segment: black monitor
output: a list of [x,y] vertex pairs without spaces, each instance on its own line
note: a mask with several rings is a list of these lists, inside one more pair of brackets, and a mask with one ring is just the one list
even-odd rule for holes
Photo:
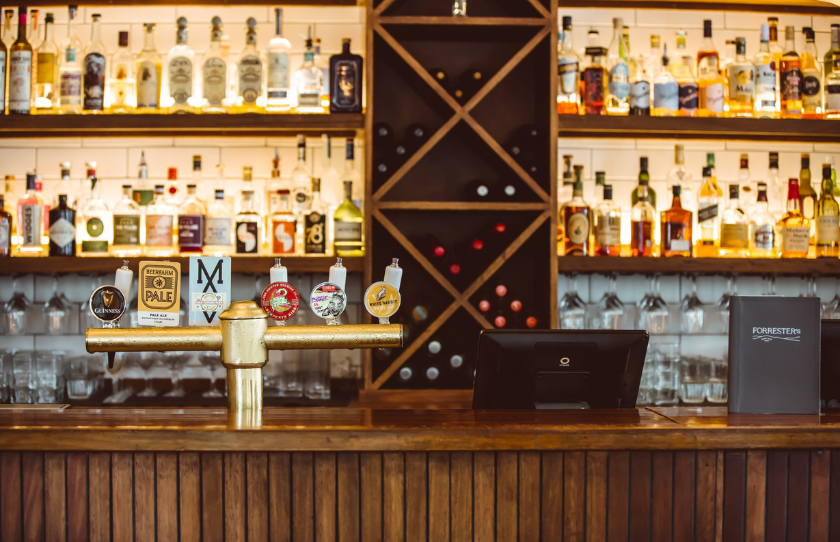
[[649,334],[645,331],[557,330],[485,330],[480,332],[473,401],[473,409],[634,408],[643,369]]
[[840,409],[840,320],[822,320],[821,323],[820,398],[821,409]]

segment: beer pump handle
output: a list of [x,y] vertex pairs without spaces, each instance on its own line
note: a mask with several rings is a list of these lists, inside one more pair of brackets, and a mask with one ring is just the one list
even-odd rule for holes
[[270,283],[281,282],[288,282],[288,273],[287,268],[281,265],[281,258],[275,258],[275,264],[270,270]]
[[330,267],[329,274],[329,282],[337,285],[341,290],[345,290],[346,282],[347,270],[342,263],[342,258],[336,258],[336,264]]
[[116,272],[114,286],[122,292],[126,301],[130,300],[130,292],[133,280],[133,271],[129,269],[127,260],[123,260],[123,267],[117,269]]
[[397,258],[392,258],[392,264],[386,267],[385,272],[384,278],[384,282],[388,283],[395,287],[399,292],[403,271],[403,269],[399,267]]

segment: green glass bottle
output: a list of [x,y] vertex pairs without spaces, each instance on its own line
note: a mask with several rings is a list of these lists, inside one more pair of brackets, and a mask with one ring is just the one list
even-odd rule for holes
[[[639,180],[639,185],[643,185],[648,187],[647,194],[648,192],[648,200],[655,210],[656,206],[656,193],[652,187],[650,187],[650,176],[648,170],[648,157],[640,157],[640,170],[638,178]],[[638,201],[638,186],[632,191],[631,198],[631,202],[634,206]]]
[[352,202],[352,181],[344,181],[344,199],[334,213],[334,248],[336,256],[364,256],[363,231],[363,215],[359,208]]

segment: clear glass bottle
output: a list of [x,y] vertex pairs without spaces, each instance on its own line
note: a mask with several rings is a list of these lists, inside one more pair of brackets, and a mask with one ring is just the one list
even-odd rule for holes
[[[628,100],[629,106],[629,115],[636,116],[650,116],[651,86],[650,77],[641,58],[639,59],[634,67],[630,82],[630,92]],[[661,58],[655,63],[659,67]]]
[[755,93],[754,116],[758,118],[776,118],[778,110],[776,80],[777,82],[777,65],[769,47],[769,28],[768,24],[762,24],[760,34],[760,47],[754,58],[753,63],[755,70]]
[[205,232],[203,254],[209,256],[230,256],[234,251],[233,234],[234,230],[230,210],[225,198],[225,193],[223,189],[215,189],[213,203],[208,207],[205,223]]
[[558,85],[557,108],[559,114],[579,114],[580,98],[579,92],[580,82],[580,58],[574,49],[572,37],[572,17],[563,15],[562,22],[562,29],[558,46]]
[[35,77],[34,107],[38,113],[53,113],[58,106],[58,90],[57,86],[58,74],[58,48],[54,39],[54,17],[52,13],[47,13],[44,26],[45,30],[43,42],[39,44],[37,52],[37,73]]
[[815,210],[817,198],[817,194],[811,184],[810,157],[809,153],[801,153],[801,166],[798,189],[800,201],[800,209],[803,216],[813,223],[815,216]]
[[171,48],[167,56],[166,89],[166,100],[160,105],[167,108],[169,113],[195,113],[199,94],[198,83],[199,79],[194,72],[195,60],[195,52],[187,45],[187,19],[183,17],[178,17],[177,24],[176,45]]
[[672,187],[672,203],[671,208],[660,213],[661,221],[661,240],[660,257],[692,257],[692,213],[682,207],[681,198],[681,185],[675,183]]
[[[76,256],[76,210],[69,206],[67,200],[69,195],[63,194],[59,194],[57,198],[57,205],[53,206],[49,213],[49,256],[56,256],[71,257]],[[0,252],[2,252],[2,247],[0,247]]]
[[840,54],[840,23],[833,23],[831,26],[831,43],[823,58],[823,72],[826,77],[835,70],[833,56],[835,53]]
[[107,85],[106,108],[109,113],[118,113],[123,114],[133,112],[136,105],[135,67],[133,55],[128,47],[129,35],[128,31],[120,31],[118,37],[119,47],[113,55],[109,65],[109,76]]
[[138,112],[153,113],[159,112],[160,104],[162,76],[162,60],[155,47],[154,36],[155,23],[145,23],[144,45],[136,60],[136,82],[137,94],[136,103]]
[[239,112],[260,112],[264,111],[263,82],[264,76],[263,61],[257,48],[256,21],[253,17],[249,17],[247,21],[246,45],[239,57],[237,79],[238,83],[237,92],[237,108]]
[[46,256],[48,252],[48,247],[44,242],[44,228],[45,205],[43,200],[36,190],[35,183],[35,173],[26,173],[26,192],[17,200],[16,250],[14,255],[23,256]]
[[157,257],[175,256],[178,245],[176,223],[177,208],[169,204],[165,196],[163,183],[154,186],[154,200],[145,208],[145,255]]
[[774,216],[770,211],[768,200],[767,187],[767,183],[761,182],[758,185],[758,193],[754,211],[750,216],[750,256],[754,258],[772,258],[776,257],[775,246],[775,232],[776,220]]
[[837,258],[840,253],[840,206],[833,194],[832,169],[830,164],[823,164],[822,171],[821,193],[816,207],[816,257],[824,257]]
[[236,253],[242,255],[258,255],[261,247],[261,229],[260,225],[261,219],[257,208],[253,190],[241,190],[241,198],[239,211],[236,216],[235,225]]
[[612,186],[605,184],[603,188],[603,201],[595,208],[594,219],[594,245],[593,256],[621,256],[621,208],[613,201]]
[[91,40],[85,48],[83,86],[83,110],[87,113],[99,113],[104,112],[106,68],[106,61],[107,51],[101,39],[100,20],[102,15],[92,14]]
[[661,66],[662,51],[661,46],[661,37],[657,34],[650,34],[650,52],[644,60],[644,71],[649,74],[655,74],[659,73]]
[[178,229],[179,249],[181,253],[202,253],[205,234],[204,232],[206,209],[203,203],[198,198],[196,194],[197,185],[190,182],[187,186],[187,197],[179,209],[178,216]]
[[584,200],[583,194],[582,168],[575,171],[576,175],[572,199],[563,206],[564,238],[564,256],[590,256],[591,208]]
[[114,228],[111,249],[111,254],[118,257],[132,257],[141,255],[143,242],[142,235],[144,231],[143,216],[139,206],[133,198],[132,186],[128,184],[122,185],[123,195],[112,211]]
[[717,257],[719,253],[720,227],[719,205],[720,201],[720,189],[713,181],[711,166],[705,166],[703,170],[703,183],[698,194],[698,213],[699,237],[695,244],[695,252],[697,257]]
[[741,208],[740,203],[739,185],[734,183],[729,185],[729,202],[722,215],[721,226],[720,257],[749,257],[749,222],[747,216]]
[[803,108],[801,88],[803,75],[801,69],[801,59],[795,49],[795,32],[793,26],[787,26],[785,32],[786,40],[784,48],[785,52],[781,59],[780,70],[781,118],[801,118]]
[[[315,66],[322,72],[322,86],[320,100],[320,104],[325,111],[329,110],[331,104],[330,95],[330,60],[326,56],[321,54],[321,42],[320,38],[313,38],[313,44],[314,60]],[[342,38],[343,51],[350,55],[350,38]],[[361,70],[358,70],[358,81],[361,82]],[[358,93],[360,98],[361,92],[361,85],[358,85]],[[359,107],[361,107],[361,99],[358,100]]]
[[680,51],[678,51],[676,57],[677,61],[673,63],[669,61],[669,66],[676,63],[676,66],[672,68],[671,72],[679,86],[679,116],[688,117],[696,116],[699,110],[699,86],[696,78],[693,72],[693,64],[687,61],[683,58],[679,58]]
[[[344,168],[340,178],[343,183],[352,182],[353,192],[351,198],[354,204],[360,209],[364,209],[364,202],[362,196],[362,189],[363,185],[361,176],[356,168],[355,155],[355,140],[351,137],[347,137],[345,145],[345,159]],[[322,176],[322,182],[324,177]]]
[[608,76],[607,71],[603,64],[605,58],[607,54],[606,48],[595,46],[586,48],[586,55],[589,56],[587,65],[583,72],[581,84],[582,92],[583,113],[587,115],[600,115],[605,114],[606,86]]
[[75,21],[77,7],[71,4],[68,11],[68,22],[67,29],[68,35],[62,45],[59,66],[59,112],[63,114],[69,114],[82,113],[82,66],[81,59],[82,47],[81,40],[76,36]]
[[300,215],[310,207],[312,196],[311,190],[312,180],[306,161],[306,150],[305,137],[299,134],[297,144],[298,158],[296,166],[293,170],[291,176],[293,203],[293,209],[296,215]]
[[724,113],[724,79],[720,72],[720,58],[712,37],[712,20],[704,20],[704,39],[700,49],[697,54],[697,72],[700,97],[700,109],[698,113],[701,116],[718,116]]
[[323,84],[323,72],[314,64],[314,51],[311,36],[306,41],[303,62],[300,68],[296,70],[294,78],[294,85],[296,93],[296,112],[301,113],[323,113],[324,109],[320,102],[321,95],[321,91]]
[[[321,136],[323,151],[321,155],[322,159],[320,179],[322,179],[322,198],[327,202],[331,209],[335,209],[341,202],[343,198],[343,186],[341,182],[341,174],[332,166],[332,138],[328,133]],[[351,149],[349,153],[353,154],[354,150]]]
[[692,214],[692,232],[697,231],[697,213],[698,209],[697,192],[694,187],[692,175],[685,166],[685,150],[683,145],[677,144],[674,150],[674,166],[669,172],[666,178],[668,186],[680,185],[680,199],[681,207]]
[[728,87],[727,102],[728,116],[733,117],[742,117],[751,118],[753,114],[755,98],[755,66],[746,59],[746,39],[738,36],[735,40],[736,53],[734,60],[727,66]]
[[91,187],[90,197],[83,205],[78,215],[76,231],[77,254],[83,257],[87,256],[100,257],[109,255],[113,230],[112,214],[108,206],[100,196],[100,187],[98,178],[94,176],[90,178]]
[[776,225],[779,238],[779,258],[807,258],[808,254],[811,225],[809,220],[802,215],[800,208],[799,186],[796,178],[790,178],[788,187],[787,211]]
[[8,88],[8,114],[31,114],[32,77],[34,50],[26,38],[27,26],[27,16],[26,7],[20,6],[18,17],[18,37],[9,49]]
[[663,46],[662,68],[653,81],[653,107],[651,113],[654,116],[677,116],[679,111],[680,106],[679,85],[671,73],[668,67],[669,61],[667,54],[667,45]]
[[290,76],[289,56],[291,52],[291,45],[288,39],[282,37],[282,9],[275,8],[275,34],[270,41],[265,54],[266,58],[267,75],[266,110],[273,112],[286,112],[290,110],[289,82]]
[[637,257],[642,256],[654,256],[657,244],[656,225],[656,211],[649,201],[648,194],[648,188],[645,184],[638,187],[638,201],[633,205],[631,213],[631,245],[630,243],[631,256]]
[[629,47],[622,34],[623,19],[619,18],[613,18],[613,37],[608,49],[607,67],[609,71],[609,77],[607,89],[606,103],[607,113],[611,115],[627,115],[629,111],[630,71]]
[[806,39],[806,44],[801,56],[802,79],[801,84],[801,91],[803,106],[802,118],[811,119],[823,119],[823,111],[822,71],[815,43],[815,34],[812,28],[807,27],[802,29]]
[[832,72],[826,74],[825,83],[825,119],[840,119],[840,51],[833,54],[834,68]]
[[304,238],[303,245],[305,254],[309,255],[326,254],[327,248],[330,244],[327,238],[327,228],[326,221],[328,210],[326,203],[320,198],[320,179],[315,177],[312,181],[312,196],[311,203],[308,209],[304,214]]
[[228,107],[227,92],[227,81],[228,63],[223,53],[221,46],[223,32],[222,27],[222,19],[215,15],[212,20],[212,24],[210,45],[202,60],[202,111],[208,113],[225,113]]
[[343,257],[352,256],[363,256],[365,252],[363,237],[364,221],[362,211],[352,202],[353,188],[353,181],[344,181],[344,199],[334,213],[334,247],[335,255]]
[[787,186],[781,181],[779,171],[779,152],[770,152],[769,157],[768,172],[766,181],[767,187],[767,193],[770,212],[775,216],[777,221],[786,211]]

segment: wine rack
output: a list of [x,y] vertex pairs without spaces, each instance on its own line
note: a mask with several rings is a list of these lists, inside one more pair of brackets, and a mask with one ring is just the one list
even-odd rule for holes
[[[403,400],[421,396],[432,401],[466,399],[471,392],[478,332],[489,328],[556,328],[556,199],[555,195],[557,118],[546,114],[555,104],[556,6],[544,0],[490,0],[470,6],[470,17],[449,17],[450,2],[438,0],[380,0],[367,6],[367,157],[366,232],[369,248],[365,266],[368,282],[378,280],[391,259],[397,256],[404,271],[402,307],[394,319],[406,327],[404,348],[374,351],[366,361],[364,399]],[[413,138],[419,125],[422,138]]]

